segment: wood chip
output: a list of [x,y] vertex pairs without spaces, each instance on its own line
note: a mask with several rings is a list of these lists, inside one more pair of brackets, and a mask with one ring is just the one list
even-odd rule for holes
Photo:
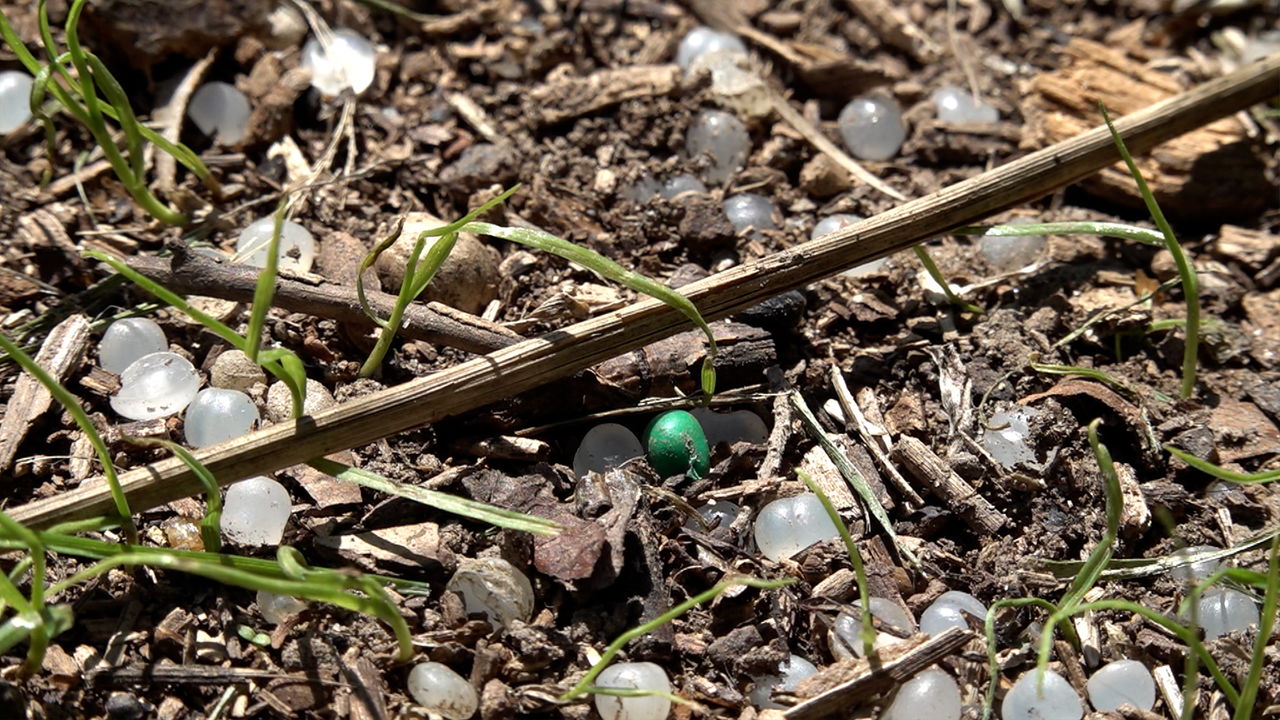
[[911,436],[904,435],[898,438],[894,456],[907,467],[909,471],[928,486],[931,492],[965,520],[976,532],[985,537],[993,536],[1009,519],[943,463],[941,459],[921,441]]
[[539,109],[539,120],[542,125],[551,125],[593,113],[627,100],[673,94],[680,86],[681,69],[674,65],[644,65],[597,71],[588,77],[567,77],[533,88],[529,93],[529,101]]
[[[52,406],[53,396],[31,375],[24,373],[17,381],[13,396],[0,423],[0,472],[9,471],[19,446],[33,425]],[[85,316],[76,314],[63,321],[51,331],[35,358],[35,362],[62,384],[69,375],[80,367],[89,345],[90,335],[89,321]]]

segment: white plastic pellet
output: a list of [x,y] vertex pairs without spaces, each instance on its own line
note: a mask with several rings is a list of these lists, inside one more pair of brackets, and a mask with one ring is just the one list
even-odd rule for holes
[[[1219,569],[1221,565],[1220,561],[1214,560],[1203,560],[1174,567],[1170,573],[1172,577],[1185,583],[1195,583],[1203,581]],[[1215,551],[1221,549],[1211,546],[1203,545],[1182,548],[1171,554],[1175,557],[1182,557],[1193,556],[1205,552]]]
[[958,720],[962,712],[962,699],[958,685],[949,674],[933,666],[921,672],[907,682],[899,689],[892,702],[880,717],[880,720]]
[[333,41],[327,53],[316,38],[309,39],[302,49],[301,66],[312,72],[311,85],[326,95],[337,96],[348,86],[358,95],[371,85],[375,75],[377,54],[372,43],[355,31],[346,28],[333,31]]
[[1233,589],[1214,587],[1202,593],[1198,605],[1198,623],[1203,628],[1206,640],[1212,640],[1232,632],[1242,632],[1259,623],[1260,615],[1256,602],[1247,594]]
[[724,208],[727,216],[734,228],[739,232],[751,228],[750,237],[757,239],[763,237],[761,230],[777,229],[773,219],[774,207],[773,201],[762,195],[750,193],[744,193],[731,196],[724,200]]
[[776,561],[793,556],[800,551],[818,542],[837,538],[839,533],[817,496],[811,492],[790,497],[778,499],[765,506],[757,517],[754,530],[755,538],[761,553],[771,560]]
[[[893,632],[877,632],[873,644],[873,648],[880,649],[901,642],[915,632],[915,624],[911,617],[897,604],[885,598],[871,597],[870,601],[871,613],[882,625]],[[828,644],[833,655],[838,659],[845,659],[864,656],[861,634],[862,625],[861,618],[849,613],[842,612],[837,617],[828,635]],[[852,604],[861,607],[861,600],[855,600]]]
[[813,664],[801,657],[793,654],[778,667],[779,674],[758,676],[754,678],[755,686],[748,696],[749,700],[758,708],[765,709],[786,707],[773,701],[770,697],[775,693],[793,693],[800,682],[817,674],[818,670]]
[[[654,663],[643,662],[639,663],[618,663],[605,668],[597,677],[595,683],[598,687],[639,690],[650,690],[670,693],[671,687],[666,671]],[[597,711],[603,720],[665,720],[670,713],[671,701],[664,697],[656,695],[633,697],[626,697],[596,694],[594,700]]]
[[936,91],[932,97],[936,107],[938,121],[952,123],[994,123],[998,121],[999,115],[995,108],[976,98],[968,92],[956,86],[946,86]]
[[221,531],[226,538],[240,544],[251,546],[279,545],[291,512],[291,500],[286,489],[279,482],[263,476],[256,476],[235,483],[228,488],[223,504],[221,520]]
[[34,81],[31,75],[23,71],[12,70],[0,72],[0,135],[6,135],[18,129],[31,119],[30,104],[30,96]]
[[573,466],[576,477],[583,478],[590,472],[603,473],[612,468],[616,468],[633,459],[643,457],[645,453],[640,441],[633,432],[624,426],[614,423],[605,423],[596,426],[587,432],[574,456]]
[[447,666],[433,661],[417,665],[410,673],[408,679],[408,689],[415,702],[422,706],[433,714],[437,714],[449,720],[466,720],[475,714],[479,706],[479,699],[475,688],[463,677]]
[[751,140],[743,122],[730,113],[717,110],[708,110],[700,113],[693,121],[688,130],[686,138],[686,150],[691,159],[706,155],[712,160],[706,171],[705,180],[712,184],[722,184],[737,170],[745,164],[751,148]]
[[99,346],[99,364],[103,369],[119,374],[139,359],[149,354],[166,351],[169,345],[163,330],[156,322],[148,318],[125,318],[112,323],[105,332]]
[[816,223],[811,231],[810,236],[811,240],[813,240],[861,221],[866,218],[858,215],[847,213],[837,213],[823,218]]
[[170,352],[157,352],[144,356],[127,367],[121,374],[121,387],[117,394],[111,398],[110,403],[115,412],[131,420],[148,420],[170,416],[182,411],[196,397],[201,379],[190,362],[181,356]]
[[989,420],[979,442],[992,456],[995,461],[1007,468],[1012,468],[1020,463],[1033,463],[1037,461],[1035,449],[1030,440],[1029,420],[1040,415],[1042,411],[1036,408],[1021,406],[1016,406],[1008,410],[996,413]]
[[735,35],[719,31],[702,25],[691,30],[682,40],[678,48],[676,60],[678,66],[683,70],[689,70],[694,61],[700,56],[708,53],[722,51],[729,51],[746,55],[747,49],[743,42]]
[[958,591],[946,591],[920,615],[920,630],[931,636],[936,636],[952,627],[966,629],[970,627],[967,616],[971,617],[980,624],[986,621],[987,608],[983,603],[970,594]]
[[1038,670],[1032,670],[1023,674],[1014,684],[1003,700],[1001,707],[1001,720],[1080,720],[1083,715],[1083,705],[1079,696],[1069,682],[1052,671],[1045,671],[1043,692],[1039,692],[1037,685]]
[[[697,509],[698,513],[710,528],[709,532],[726,531],[733,522],[738,518],[742,511],[741,507],[731,502],[724,500],[719,500],[705,505]],[[685,527],[698,531],[703,530],[695,519],[691,518],[685,523]]]
[[494,626],[507,626],[514,620],[529,621],[535,602],[532,585],[526,575],[507,561],[500,558],[460,559],[457,570],[446,586],[446,590],[457,593],[463,600],[467,614],[484,613]]
[[192,96],[188,105],[187,114],[191,120],[205,135],[217,138],[219,142],[226,144],[234,144],[242,141],[247,130],[251,109],[247,98],[231,84],[218,81],[213,81],[201,85]]
[[846,105],[838,117],[838,126],[846,147],[855,157],[865,160],[886,160],[897,154],[906,138],[906,129],[903,122],[901,109],[894,99],[879,95],[870,95],[856,98]]
[[201,448],[243,436],[251,431],[260,418],[257,406],[249,396],[241,391],[216,388],[207,388],[200,391],[187,409],[184,424],[184,431],[187,443],[193,447]]
[[703,194],[707,193],[707,187],[703,182],[692,176],[683,175],[673,177],[664,182],[658,191],[659,195],[665,199],[672,199],[689,192]]
[[[316,246],[313,236],[302,226],[292,221],[286,220],[282,225],[278,251],[278,268],[309,272],[314,261]],[[244,264],[257,267],[265,267],[267,259],[267,249],[274,227],[275,216],[267,216],[252,223],[242,230],[238,238],[236,246],[237,256],[241,258]]]
[[1246,65],[1276,53],[1280,53],[1280,30],[1262,31],[1254,38],[1248,40],[1242,52],[1241,62]]
[[738,410],[725,413],[713,411],[709,408],[698,408],[691,411],[702,427],[709,446],[713,448],[722,441],[731,445],[741,442],[753,444],[762,444],[767,441],[769,433],[767,426],[758,414],[749,410]]
[[297,598],[285,595],[280,595],[261,590],[259,590],[256,597],[258,610],[263,619],[274,625],[278,625],[291,615],[295,615],[307,609],[307,603]]
[[1102,712],[1112,712],[1127,703],[1146,711],[1153,709],[1156,696],[1155,682],[1151,672],[1140,661],[1124,659],[1112,662],[1101,668],[1090,677],[1086,684],[1087,693],[1095,710]]
[[978,243],[979,250],[989,264],[1000,271],[1011,271],[1032,264],[1037,260],[1047,243],[1047,239],[1044,235],[1022,236],[1007,236],[987,235],[979,238]]

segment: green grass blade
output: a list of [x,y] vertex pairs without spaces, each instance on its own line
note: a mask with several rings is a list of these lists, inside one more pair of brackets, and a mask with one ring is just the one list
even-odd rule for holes
[[[425,246],[427,235],[421,232],[409,254],[397,299],[388,318],[384,323],[376,343],[359,372],[359,377],[371,377],[381,365],[400,327],[404,312],[417,295],[414,291],[414,277],[417,271],[421,254]],[[372,253],[366,259],[372,258],[376,259],[377,255]],[[374,252],[381,253],[376,247]]]
[[211,472],[189,451],[178,443],[158,438],[147,438],[127,436],[123,440],[144,447],[161,447],[168,450],[183,461],[204,486],[206,491],[206,510],[201,522],[201,538],[206,551],[216,553],[221,551],[220,530],[220,518],[222,509],[220,487]]
[[912,248],[919,260],[935,283],[940,286],[949,302],[965,311],[977,314],[983,314],[984,310],[979,306],[965,301],[955,294],[950,285],[923,245],[917,245]]
[[1219,467],[1192,455],[1170,444],[1166,444],[1162,447],[1168,452],[1192,467],[1218,479],[1238,484],[1257,484],[1273,482],[1280,479],[1280,469],[1250,474],[1235,472]]
[[1240,700],[1235,709],[1234,720],[1250,720],[1258,693],[1262,674],[1267,658],[1267,648],[1271,640],[1277,612],[1277,601],[1280,596],[1280,540],[1273,541],[1269,557],[1263,606],[1248,673],[1241,687]]
[[868,582],[860,553],[846,525],[836,509],[820,486],[805,472],[797,468],[795,473],[819,499],[826,513],[836,528],[845,547],[856,577],[861,608],[861,639],[863,643],[864,658],[876,658],[874,647],[875,633],[872,617]]
[[406,217],[402,216],[397,218],[390,234],[376,245],[364,258],[358,270],[356,281],[357,296],[362,309],[379,327],[384,328],[388,327],[387,321],[377,316],[368,302],[363,279],[366,271],[373,266],[382,253],[389,248],[401,237]]
[[1078,376],[1092,379],[1133,396],[1137,395],[1136,391],[1124,384],[1116,380],[1104,372],[1095,368],[1088,368],[1066,365],[1045,364],[1033,362],[1028,365],[1037,372],[1055,375]]
[[244,353],[252,362],[257,362],[266,317],[270,309],[278,276],[280,238],[288,205],[287,197],[282,197],[275,212],[272,233],[266,248],[266,264],[259,274],[255,287],[255,292],[246,337]]
[[985,694],[983,710],[983,720],[989,720],[993,711],[1000,670],[999,663],[997,641],[995,633],[995,618],[998,611],[1006,607],[1020,607],[1033,605],[1043,609],[1050,614],[1056,611],[1057,607],[1048,601],[1040,598],[1012,598],[994,602],[989,608],[984,621],[984,630],[988,660],[989,676],[987,690]]

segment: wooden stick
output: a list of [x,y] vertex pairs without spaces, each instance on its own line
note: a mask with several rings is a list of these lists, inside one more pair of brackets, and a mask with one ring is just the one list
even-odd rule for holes
[[[443,371],[289,423],[277,425],[200,452],[198,456],[222,485],[361,445],[501,400],[671,335],[687,327],[685,316],[658,301],[645,300],[620,310],[512,346]],[[911,246],[939,234],[1051,193],[1116,162],[1116,150],[1104,126],[818,239],[735,268],[681,288],[708,319],[720,318],[776,295]],[[1117,125],[1133,153],[1144,152],[1166,140],[1272,97],[1280,83],[1280,55],[1265,59],[1120,120]],[[181,462],[169,460],[131,471],[121,478],[133,507],[142,510],[201,492],[200,484]],[[13,509],[12,518],[35,528],[58,522],[109,514],[114,507],[105,487],[99,483]]]

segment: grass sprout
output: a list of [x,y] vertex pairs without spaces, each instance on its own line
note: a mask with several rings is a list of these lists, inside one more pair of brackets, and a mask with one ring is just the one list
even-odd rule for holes
[[860,553],[846,525],[822,488],[803,470],[797,469],[796,474],[819,499],[825,511],[840,535],[856,577],[861,608],[861,636],[865,658],[875,658],[874,651],[875,630],[872,619],[867,577]]
[[1163,448],[1168,452],[1190,466],[1220,480],[1238,484],[1257,484],[1273,482],[1280,479],[1280,469],[1259,472],[1250,474],[1231,471],[1205,461],[1169,444],[1164,444]]
[[183,461],[204,486],[206,491],[206,510],[200,524],[202,542],[205,550],[216,553],[221,550],[221,529],[220,525],[222,505],[220,488],[214,476],[191,452],[178,443],[158,438],[147,438],[127,436],[124,440],[133,444],[145,447],[158,447],[166,449]]
[[1035,371],[1047,374],[1085,377],[1099,382],[1126,393],[1132,397],[1137,395],[1136,391],[1102,371],[1095,368],[1088,368],[1075,366],[1047,364],[1032,362],[1028,366]]
[[976,314],[983,314],[984,310],[980,307],[964,300],[955,293],[946,279],[923,245],[917,245],[912,248],[929,275],[943,291],[949,302],[968,312]]

